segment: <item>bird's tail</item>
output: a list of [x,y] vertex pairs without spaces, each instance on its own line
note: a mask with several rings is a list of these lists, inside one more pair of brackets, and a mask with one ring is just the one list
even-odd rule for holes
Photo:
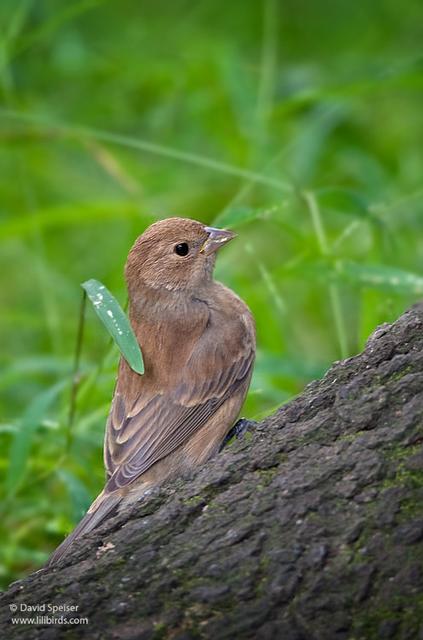
[[46,566],[51,566],[57,563],[69,550],[75,541],[82,536],[90,532],[100,524],[118,505],[123,497],[114,493],[108,493],[102,492],[93,503],[88,511],[71,534],[68,535],[65,539],[53,553],[49,559]]

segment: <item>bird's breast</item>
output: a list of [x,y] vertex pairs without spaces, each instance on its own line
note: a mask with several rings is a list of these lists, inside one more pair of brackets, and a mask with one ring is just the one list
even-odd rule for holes
[[132,313],[131,322],[140,345],[144,360],[146,377],[164,385],[176,380],[180,371],[185,367],[196,344],[201,338],[209,323],[210,313],[206,304],[199,300],[188,301],[176,301],[172,304],[153,305],[146,307],[136,316]]

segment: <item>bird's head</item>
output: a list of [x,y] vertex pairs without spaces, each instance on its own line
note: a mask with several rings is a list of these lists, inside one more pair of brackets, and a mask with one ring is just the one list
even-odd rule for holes
[[161,220],[153,224],[137,239],[129,253],[125,269],[125,274],[130,294],[143,285],[157,289],[195,291],[208,283],[211,279],[216,256],[216,251],[222,246],[235,237],[234,232],[208,227],[195,220],[175,217]]

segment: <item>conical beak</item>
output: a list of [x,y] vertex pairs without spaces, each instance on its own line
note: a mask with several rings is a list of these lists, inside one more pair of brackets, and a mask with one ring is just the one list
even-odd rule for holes
[[210,235],[201,248],[200,252],[201,252],[207,255],[217,251],[219,248],[234,238],[237,235],[231,231],[210,227],[204,227],[205,231]]

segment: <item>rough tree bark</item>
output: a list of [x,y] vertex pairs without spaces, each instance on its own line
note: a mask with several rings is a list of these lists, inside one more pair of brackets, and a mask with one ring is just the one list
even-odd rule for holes
[[[196,638],[290,640],[328,639],[423,638],[423,447],[423,304],[413,307],[394,324],[381,326],[370,338],[363,354],[334,364],[324,378],[309,385],[302,394],[259,425],[247,438],[229,447],[189,479],[182,479],[151,494],[144,502],[81,541],[59,567],[34,574],[11,588],[1,598],[0,638],[10,638],[166,639],[187,640]],[[78,604],[77,617],[89,617],[89,625],[27,626],[11,624],[10,603],[19,609],[20,604]]]

